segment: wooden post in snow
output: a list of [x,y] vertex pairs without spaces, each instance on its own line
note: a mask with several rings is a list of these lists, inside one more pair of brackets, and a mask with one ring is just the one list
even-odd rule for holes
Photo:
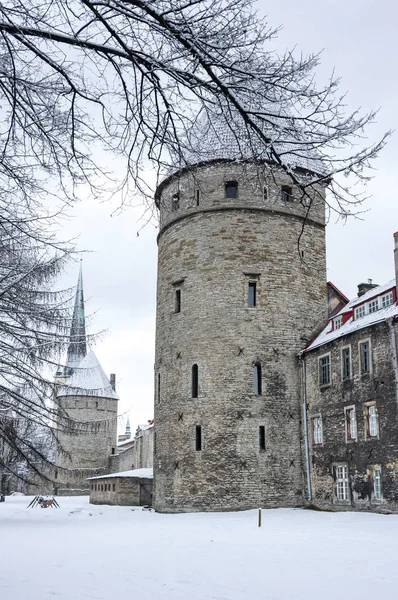
[[262,518],[261,509],[260,507],[258,510],[258,527],[261,527]]

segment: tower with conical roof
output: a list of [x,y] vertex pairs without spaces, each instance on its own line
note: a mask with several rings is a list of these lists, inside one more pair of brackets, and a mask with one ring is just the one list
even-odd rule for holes
[[116,444],[117,428],[117,404],[118,396],[112,384],[103,370],[93,351],[87,351],[82,268],[80,268],[70,332],[70,337],[65,366],[58,370],[56,377],[58,383],[57,402],[60,423],[57,433],[57,450],[56,463],[58,468],[56,488],[58,494],[89,493],[87,477],[106,472],[108,468],[108,460]]
[[156,439],[154,461],[154,507],[161,512],[250,509],[260,507],[301,506],[304,496],[301,428],[300,379],[297,354],[304,348],[327,311],[325,229],[325,186],[316,174],[322,167],[316,156],[308,156],[281,140],[277,146],[290,170],[315,183],[309,188],[312,202],[307,202],[288,174],[245,138],[244,126],[240,138],[225,121],[193,132],[192,151],[157,188],[156,200],[159,211],[157,306],[155,372],[155,413]]

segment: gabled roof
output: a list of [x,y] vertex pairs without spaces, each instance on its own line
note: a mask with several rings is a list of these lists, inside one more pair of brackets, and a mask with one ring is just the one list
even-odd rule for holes
[[330,319],[326,326],[316,338],[306,347],[305,351],[309,351],[361,329],[389,319],[398,317],[398,304],[394,303],[386,308],[377,311],[354,320],[353,314],[337,329],[333,329],[333,321],[338,315],[347,316],[347,313],[353,313],[355,308],[365,303],[394,289],[396,284],[394,279],[385,284],[374,288],[370,290],[365,294],[352,300]]
[[118,400],[119,398],[106,375],[93,351],[90,351],[84,359],[79,364],[66,384],[62,386],[58,392],[58,397],[65,396],[93,396]]

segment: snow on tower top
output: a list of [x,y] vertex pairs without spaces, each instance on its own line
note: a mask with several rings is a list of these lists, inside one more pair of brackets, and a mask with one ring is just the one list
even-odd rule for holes
[[70,341],[67,353],[66,363],[64,369],[64,376],[70,376],[82,360],[87,355],[87,350],[85,320],[84,297],[83,288],[82,263],[80,264],[80,268],[76,292],[70,335]]
[[118,400],[119,398],[112,386],[106,375],[93,351],[90,351],[75,369],[73,373],[66,384],[61,387],[58,392],[58,397],[65,396],[93,396]]
[[325,174],[325,167],[318,152],[315,143],[306,138],[293,116],[289,116],[288,112],[281,109],[277,112],[277,104],[271,104],[260,109],[256,108],[253,112],[261,113],[261,118],[252,116],[253,121],[257,124],[262,134],[266,136],[268,143],[252,129],[248,129],[242,117],[238,114],[220,113],[211,117],[203,116],[198,119],[186,136],[186,142],[181,154],[175,161],[175,168],[182,168],[199,163],[220,160],[230,160],[234,161],[251,160],[277,163],[275,151],[287,167],[294,169],[300,168],[311,173]]

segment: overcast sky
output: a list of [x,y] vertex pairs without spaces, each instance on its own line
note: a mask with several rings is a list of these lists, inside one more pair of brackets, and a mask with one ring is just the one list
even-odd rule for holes
[[[91,333],[105,329],[108,333],[98,341],[94,349],[107,374],[115,371],[120,398],[119,413],[129,413],[133,431],[138,423],[144,423],[153,416],[153,377],[156,287],[157,231],[153,223],[142,228],[143,207],[131,208],[112,216],[113,208],[110,204],[99,204],[94,201],[85,201],[76,207],[66,229],[66,235],[79,235],[79,248],[92,251],[84,255],[83,270],[87,312],[93,315],[88,326]],[[272,26],[284,26],[274,46],[281,51],[294,46],[305,53],[322,51],[322,63],[318,69],[319,79],[324,81],[333,69],[341,78],[341,92],[347,91],[348,109],[360,107],[365,111],[380,107],[377,122],[368,132],[373,141],[390,129],[398,129],[397,104],[397,67],[398,45],[397,38],[398,4],[390,0],[285,0],[279,3],[260,0],[258,6]],[[372,197],[364,207],[368,212],[344,224],[331,220],[327,229],[327,277],[350,298],[355,296],[357,284],[370,278],[381,284],[394,277],[393,234],[398,229],[397,188],[394,175],[398,156],[398,133],[395,133],[375,164],[374,178],[367,188]],[[65,282],[69,284],[77,280],[78,268],[77,264],[66,273]],[[119,427],[123,428],[122,418]]]

